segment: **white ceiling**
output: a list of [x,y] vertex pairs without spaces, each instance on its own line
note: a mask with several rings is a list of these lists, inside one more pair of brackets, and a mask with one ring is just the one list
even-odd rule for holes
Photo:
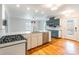
[[[25,17],[29,15],[33,16],[33,17],[37,16],[35,17],[47,17],[56,16],[60,16],[62,11],[66,10],[67,9],[72,9],[76,11],[78,14],[79,12],[79,4],[63,4],[56,10],[51,11],[49,7],[48,9],[45,5],[46,4],[21,4],[19,8],[16,7],[16,4],[6,4],[5,7],[8,11],[11,17]],[[28,12],[27,7],[30,7],[30,10]],[[35,13],[36,8],[38,11],[39,9],[38,13]],[[41,14],[41,12],[44,12],[44,14]],[[53,6],[52,5],[52,7],[53,7]]]

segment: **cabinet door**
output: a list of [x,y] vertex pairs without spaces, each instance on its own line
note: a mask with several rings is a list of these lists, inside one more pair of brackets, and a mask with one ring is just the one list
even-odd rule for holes
[[44,32],[43,35],[43,44],[49,42],[49,33],[48,32]]
[[42,45],[42,33],[39,33],[37,36],[37,40],[38,44],[37,42],[38,47],[40,45]]
[[51,36],[54,37],[58,37],[59,35],[59,31],[57,30],[51,30]]
[[31,34],[27,35],[27,50],[31,49],[31,35],[29,35]]
[[3,48],[0,49],[0,55],[25,55],[25,51],[26,53],[25,48],[25,43],[20,44],[16,45],[15,45]]
[[37,47],[37,34],[33,33],[31,36],[31,46],[32,48]]

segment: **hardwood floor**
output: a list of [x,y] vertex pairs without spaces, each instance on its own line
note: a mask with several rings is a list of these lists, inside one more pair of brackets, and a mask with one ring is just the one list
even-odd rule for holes
[[51,42],[38,47],[30,50],[28,52],[29,55],[75,55],[79,54],[79,42],[73,40],[65,39],[53,39],[53,37]]

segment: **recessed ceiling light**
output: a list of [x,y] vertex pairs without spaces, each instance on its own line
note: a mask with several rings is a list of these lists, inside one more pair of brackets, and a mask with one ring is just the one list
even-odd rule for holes
[[16,7],[20,7],[19,3],[18,5],[17,3]]
[[28,8],[27,6],[27,10],[30,10],[29,6]]
[[35,13],[39,12],[37,11],[39,10],[35,10]]

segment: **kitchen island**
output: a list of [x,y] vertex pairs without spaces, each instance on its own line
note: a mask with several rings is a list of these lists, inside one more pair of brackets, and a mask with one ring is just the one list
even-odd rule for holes
[[51,41],[51,37],[50,32],[32,32],[26,33],[28,32],[24,32],[20,33],[11,33],[3,35],[0,39],[0,55],[27,55],[27,50],[37,47]]
[[50,34],[52,33],[48,32],[32,32],[30,33],[25,35],[25,38],[27,38],[27,50],[30,50],[31,49],[39,46],[49,42],[51,41],[51,35]]

